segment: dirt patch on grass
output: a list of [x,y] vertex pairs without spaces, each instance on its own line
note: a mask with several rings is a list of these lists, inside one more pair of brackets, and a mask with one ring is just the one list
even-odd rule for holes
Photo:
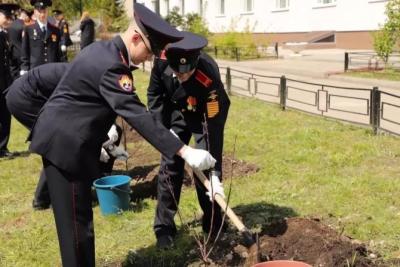
[[[129,127],[125,122],[126,143],[131,145],[126,149],[130,156],[129,162],[116,161],[114,165],[114,173],[125,174],[132,177],[131,187],[132,191],[131,197],[135,201],[147,198],[156,198],[156,187],[158,175],[160,155],[156,150],[145,147],[140,144],[145,141],[136,131],[132,131],[127,127]],[[223,162],[224,179],[226,179],[232,175],[233,178],[239,178],[251,175],[260,170],[259,167],[254,164],[248,163],[242,160],[236,159],[229,155],[224,155]],[[193,174],[189,166],[185,166],[184,179],[184,186],[190,186],[194,185]],[[124,136],[121,143],[124,144]],[[148,165],[153,162],[157,162],[158,163]]]
[[[317,267],[373,267],[394,266],[387,264],[382,264],[380,259],[374,259],[370,257],[371,253],[367,249],[365,245],[360,242],[339,234],[333,229],[319,221],[312,219],[296,217],[282,218],[270,224],[262,226],[263,230],[259,235],[259,248],[258,252],[259,262],[278,260],[294,260],[304,262]],[[184,245],[179,245],[173,250],[158,252],[155,247],[146,248],[135,251],[128,255],[126,266],[161,266],[189,266],[193,267],[206,266],[252,266],[255,262],[251,260],[257,258],[257,251],[251,252],[242,245],[243,241],[234,228],[230,227],[227,232],[223,234],[216,244],[208,259],[207,265],[201,260],[200,251],[192,236],[181,232],[178,239],[192,239],[191,243],[183,240]],[[177,244],[182,241],[177,239]]]
[[[231,225],[227,232],[223,234],[209,258],[209,266],[251,266],[248,260],[257,256],[262,261],[285,259],[302,261],[317,267],[346,266],[359,267],[386,266],[369,257],[370,253],[362,243],[342,235],[317,219],[299,218],[291,208],[277,206],[265,203],[257,203],[234,208],[235,212],[242,218],[246,226],[259,232],[259,249],[257,255],[250,253],[243,245],[243,240]],[[127,163],[128,171],[124,170],[127,165],[119,163],[115,166],[121,171],[133,177],[132,186],[132,200],[138,200],[150,197],[155,198],[157,177],[159,167],[158,163],[159,155],[157,151],[144,148],[138,144],[144,141],[135,131],[127,131],[127,143],[134,143],[128,151],[132,159]],[[178,239],[184,239],[185,244],[169,251],[160,253],[154,246],[138,250],[129,254],[124,266],[204,266],[203,261],[199,260],[201,254],[195,241],[189,230],[180,232]],[[234,158],[230,155],[223,155],[223,167],[225,179],[231,176],[235,178],[251,175],[259,170],[257,166]],[[185,168],[185,177],[184,184],[190,187],[193,183],[191,168]],[[192,227],[198,226],[199,222],[193,222]],[[177,245],[181,241],[177,240]]]

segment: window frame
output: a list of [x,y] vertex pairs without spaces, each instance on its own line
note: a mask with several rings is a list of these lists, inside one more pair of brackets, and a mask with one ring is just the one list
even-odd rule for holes
[[[217,0],[216,2],[217,8],[217,12],[216,17],[225,17],[225,0]],[[224,12],[221,12],[222,11]]]
[[290,0],[284,0],[286,4],[285,7],[280,7],[280,4],[282,0],[276,0],[275,3],[275,8],[271,11],[274,12],[278,12],[289,11],[290,9]]
[[[316,0],[315,6],[312,8],[320,8],[333,7],[337,6],[337,0]],[[323,1],[332,1],[328,3],[323,3]]]

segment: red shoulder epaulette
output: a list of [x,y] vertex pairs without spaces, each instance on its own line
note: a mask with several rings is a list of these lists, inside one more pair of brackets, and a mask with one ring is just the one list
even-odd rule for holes
[[198,81],[202,84],[207,88],[211,85],[212,81],[208,76],[201,71],[197,69],[195,77],[197,81]]
[[165,50],[162,50],[160,54],[160,59],[163,60],[167,60],[165,53]]

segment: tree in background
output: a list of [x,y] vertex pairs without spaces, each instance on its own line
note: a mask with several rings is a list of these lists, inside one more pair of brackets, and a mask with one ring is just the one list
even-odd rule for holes
[[[129,21],[127,16],[123,5],[125,1],[121,0],[53,0],[52,9],[58,9],[62,10],[68,19],[79,19],[80,17],[81,8],[86,11],[88,11],[95,18],[99,18],[102,27],[104,31],[115,32],[119,32],[124,30],[128,27]],[[27,2],[29,6],[29,0],[23,0]]]
[[206,24],[200,15],[196,13],[189,13],[184,16],[181,15],[179,11],[179,7],[174,6],[171,12],[165,18],[165,20],[175,27],[185,31],[189,31],[200,35],[206,38],[210,37],[210,33]]
[[387,15],[387,19],[385,23],[382,27],[380,31],[379,31],[373,35],[374,39],[374,48],[380,58],[387,64],[390,55],[396,47],[400,49],[400,0],[390,0],[387,4],[385,14]]

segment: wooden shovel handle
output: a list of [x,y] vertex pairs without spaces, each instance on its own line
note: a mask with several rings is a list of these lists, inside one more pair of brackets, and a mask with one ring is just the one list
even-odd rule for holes
[[[215,194],[215,200],[228,217],[237,228],[240,232],[247,231],[247,229],[245,226],[230,207],[227,204],[223,197],[218,194]],[[197,177],[199,179],[209,192],[211,192],[211,186],[210,182],[206,177],[203,172],[195,168],[193,168],[193,170]]]

